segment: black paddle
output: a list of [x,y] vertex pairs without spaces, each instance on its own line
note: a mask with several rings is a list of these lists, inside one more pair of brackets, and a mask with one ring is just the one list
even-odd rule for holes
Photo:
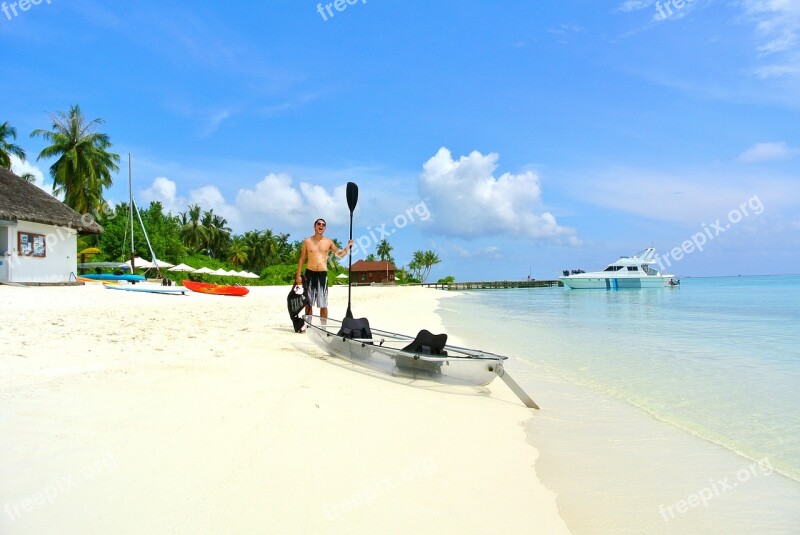
[[[353,213],[356,207],[358,196],[358,186],[352,182],[347,182],[346,193],[347,201],[350,212],[350,229],[349,240],[352,241],[353,235]],[[349,256],[348,277],[348,305],[346,313],[346,318],[354,318],[351,309],[351,293],[352,277],[351,273],[352,263],[352,249],[351,247]]]

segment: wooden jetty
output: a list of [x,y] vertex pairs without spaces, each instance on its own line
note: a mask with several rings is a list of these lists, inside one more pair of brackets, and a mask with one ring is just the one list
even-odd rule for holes
[[523,280],[519,281],[492,281],[470,282],[434,283],[424,283],[419,285],[426,287],[445,290],[466,290],[489,289],[535,288],[536,287],[546,287],[563,286],[562,282],[558,280]]

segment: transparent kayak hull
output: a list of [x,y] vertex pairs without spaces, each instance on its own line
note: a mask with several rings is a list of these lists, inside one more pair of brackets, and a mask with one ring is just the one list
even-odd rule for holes
[[429,380],[447,384],[474,385],[487,385],[496,377],[503,374],[502,364],[507,357],[476,350],[445,345],[446,356],[435,356],[428,354],[403,351],[402,349],[413,341],[414,337],[371,328],[372,339],[352,339],[338,334],[342,326],[341,321],[306,315],[304,319],[307,325],[307,334],[316,345],[329,354],[368,368],[395,376]]

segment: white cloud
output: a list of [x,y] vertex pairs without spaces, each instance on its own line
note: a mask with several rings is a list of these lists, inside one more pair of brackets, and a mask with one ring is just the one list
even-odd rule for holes
[[193,204],[199,205],[203,212],[211,210],[216,214],[226,219],[229,227],[238,225],[241,219],[239,209],[235,206],[228,204],[220,190],[215,186],[204,186],[190,191],[187,198],[178,195],[176,182],[164,177],[157,177],[148,188],[142,191],[137,201],[137,205],[141,208],[146,207],[150,202],[157,201],[163,205],[164,210],[176,215],[187,211],[189,206]]
[[639,10],[647,8],[652,4],[654,0],[626,0],[617,7],[618,11],[625,12],[639,11]]
[[757,31],[771,41],[758,48],[761,53],[768,54],[784,51],[795,47],[798,43],[798,33],[800,33],[800,4],[795,0],[743,0],[742,4],[746,15],[755,23]]
[[21,176],[27,173],[32,174],[35,178],[33,183],[41,189],[52,195],[52,183],[45,184],[45,176],[43,171],[33,164],[26,160],[22,160],[15,155],[10,154],[11,167],[11,171],[18,176]]
[[236,204],[244,219],[261,228],[265,228],[274,225],[282,226],[287,225],[294,229],[311,229],[313,221],[319,217],[325,218],[329,224],[333,222],[339,223],[345,221],[349,215],[345,195],[345,186],[336,187],[331,193],[321,186],[301,182],[297,188],[292,183],[291,175],[283,173],[277,174],[271,173],[255,185],[254,189],[240,189],[237,195]]
[[764,67],[755,71],[759,77],[796,76],[800,70],[800,9],[800,3],[796,0],[742,0],[741,4],[747,20],[755,25],[756,31],[765,42],[756,48],[760,56],[781,55],[784,61],[778,64]]
[[468,249],[460,244],[453,242],[444,244],[442,248],[454,256],[462,258],[479,258],[483,257],[496,260],[503,258],[503,252],[501,248],[496,246],[488,246],[475,249]]
[[436,155],[425,162],[419,182],[421,192],[431,213],[431,218],[426,222],[435,232],[454,237],[473,238],[503,234],[539,240],[564,240],[571,243],[577,243],[573,229],[559,226],[551,212],[538,214],[533,211],[541,202],[541,189],[538,175],[529,171],[519,174],[504,173],[498,179],[493,176],[499,156],[495,153],[484,155],[476,151],[455,161],[447,148],[440,148]]
[[781,160],[789,159],[796,154],[800,153],[800,149],[796,149],[790,148],[785,142],[768,142],[764,143],[758,143],[745,150],[738,158],[739,162],[752,163],[764,161]]
[[215,186],[205,186],[189,191],[188,205],[197,204],[201,206],[204,212],[212,209],[216,214],[226,219],[228,227],[238,227],[241,220],[240,212],[238,207],[228,204],[219,189]]
[[184,200],[176,197],[177,187],[175,182],[165,177],[156,177],[150,187],[142,191],[140,197],[142,203],[147,204],[153,201],[161,202],[165,209],[175,214],[186,209],[186,204]]

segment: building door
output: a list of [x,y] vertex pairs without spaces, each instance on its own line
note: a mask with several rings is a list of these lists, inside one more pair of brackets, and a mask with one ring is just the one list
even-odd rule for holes
[[9,226],[0,225],[0,282],[9,282],[10,271],[9,263],[11,259],[11,238],[10,240],[11,227]]

